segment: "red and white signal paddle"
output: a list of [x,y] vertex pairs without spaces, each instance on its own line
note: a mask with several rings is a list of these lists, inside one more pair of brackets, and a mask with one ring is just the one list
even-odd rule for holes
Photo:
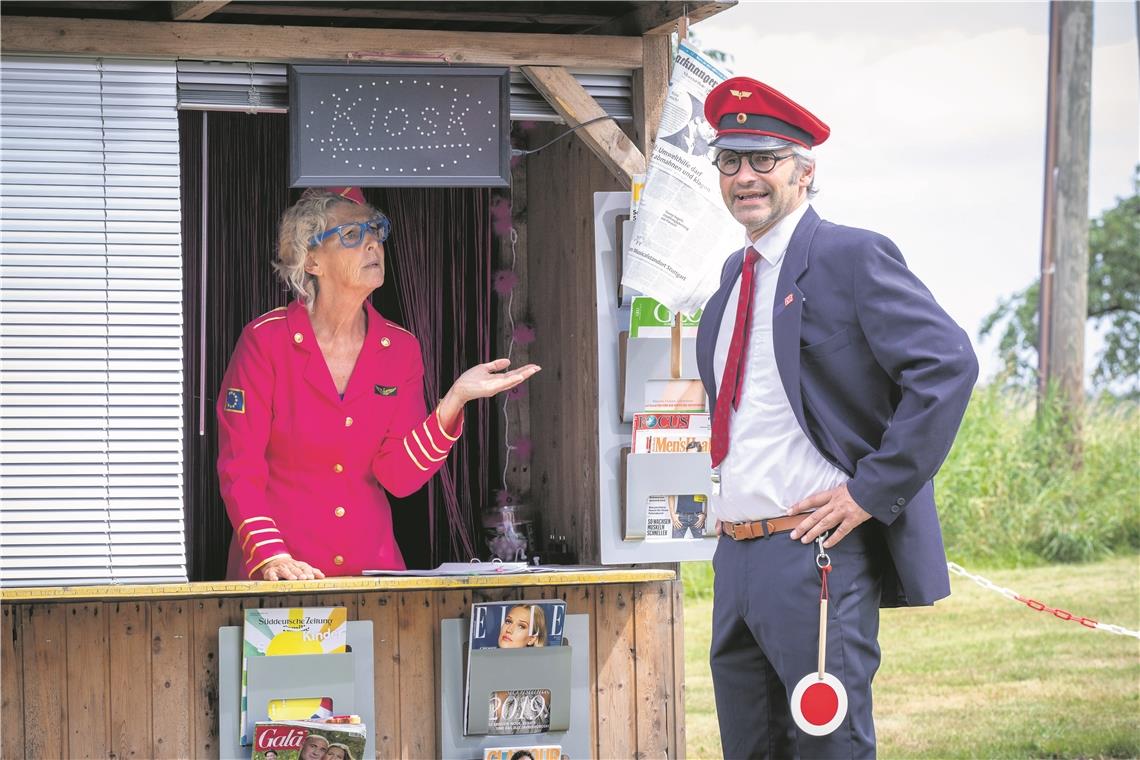
[[828,575],[832,569],[830,559],[823,548],[823,536],[817,539],[818,553],[816,562],[821,571],[821,586],[817,672],[806,675],[796,684],[791,697],[791,711],[796,724],[804,733],[814,736],[824,736],[836,730],[845,718],[848,704],[846,692],[841,682],[833,675],[825,672],[828,598]]

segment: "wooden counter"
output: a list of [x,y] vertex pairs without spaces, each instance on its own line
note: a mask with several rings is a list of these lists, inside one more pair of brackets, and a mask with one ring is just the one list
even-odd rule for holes
[[670,570],[620,570],[471,577],[340,578],[301,582],[236,582],[11,589],[0,590],[0,682],[3,757],[218,758],[218,702],[217,633],[219,626],[242,625],[244,607],[346,606],[350,620],[372,620],[375,674],[375,735],[378,758],[438,758],[439,672],[439,620],[466,616],[471,602],[532,598],[565,599],[568,612],[590,615],[591,744],[598,758],[684,757],[682,584]]

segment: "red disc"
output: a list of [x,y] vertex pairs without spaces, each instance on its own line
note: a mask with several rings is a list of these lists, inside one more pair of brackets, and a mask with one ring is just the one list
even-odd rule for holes
[[835,717],[839,704],[838,698],[833,688],[828,684],[821,682],[808,686],[801,699],[800,706],[804,718],[809,722],[818,726],[825,725]]
[[844,721],[848,707],[846,691],[842,683],[833,675],[825,672],[821,674],[813,671],[802,677],[793,690],[790,701],[792,716],[799,730],[811,736],[824,736],[836,730]]

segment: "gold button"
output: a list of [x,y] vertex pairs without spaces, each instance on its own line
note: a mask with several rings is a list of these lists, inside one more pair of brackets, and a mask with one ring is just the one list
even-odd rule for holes
[[353,418],[349,416],[345,418],[345,427],[350,427],[353,423]]
[[303,341],[303,334],[299,332],[296,332],[293,337],[294,341],[299,344]]
[[742,112],[738,113],[736,119],[739,124],[744,124],[747,120],[747,114]]
[[335,516],[339,518],[344,516],[346,511],[343,507],[337,507],[334,511]]
[[338,463],[334,465],[334,472],[339,473],[343,472],[344,467],[340,464]]
[[338,566],[343,565],[345,559],[340,555],[336,555],[333,559],[334,564]]
[[380,343],[382,347],[389,347],[391,343],[390,339],[388,337],[385,337],[381,338]]

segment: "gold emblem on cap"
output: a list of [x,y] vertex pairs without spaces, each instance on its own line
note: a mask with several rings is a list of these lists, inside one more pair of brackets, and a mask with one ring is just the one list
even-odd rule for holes
[[740,124],[746,123],[747,119],[747,114],[742,112],[737,114],[736,121]]
[[753,93],[750,91],[744,91],[740,90],[730,89],[730,93],[734,96],[741,100],[750,97]]

